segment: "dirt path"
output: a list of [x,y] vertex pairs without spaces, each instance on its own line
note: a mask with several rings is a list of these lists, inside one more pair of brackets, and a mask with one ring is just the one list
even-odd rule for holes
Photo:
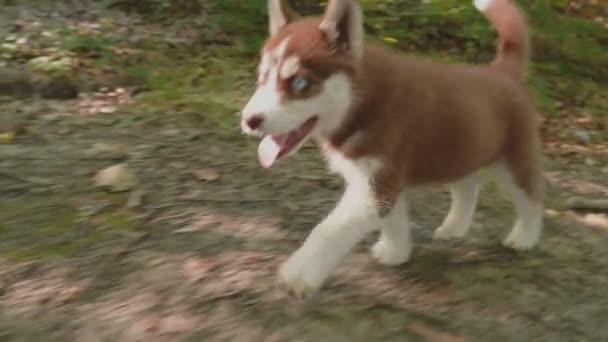
[[[417,222],[415,254],[410,264],[396,268],[380,267],[367,254],[373,236],[345,261],[317,298],[301,303],[285,297],[273,284],[275,267],[300,243],[314,223],[330,210],[341,189],[340,181],[327,175],[313,147],[268,174],[259,169],[253,153],[256,143],[238,135],[238,128],[221,130],[156,113],[121,113],[87,117],[72,116],[70,103],[2,103],[2,113],[17,117],[30,117],[28,134],[0,147],[0,341],[444,341],[608,341],[608,261],[608,232],[579,225],[565,215],[546,218],[546,232],[538,249],[520,256],[499,246],[513,219],[510,205],[500,197],[491,181],[485,188],[469,240],[450,243],[431,242],[430,234],[446,212],[449,201],[443,188],[415,193],[413,213]],[[91,178],[96,171],[122,161],[138,174],[141,204],[129,202],[129,193],[110,194],[93,186]],[[606,191],[596,177],[605,177],[598,168],[588,168],[576,174],[585,176],[595,191]],[[89,151],[97,143],[124,145],[123,152],[108,155]],[[549,208],[556,208],[566,194],[563,189],[550,187]],[[552,173],[569,181],[568,166],[553,162]]]

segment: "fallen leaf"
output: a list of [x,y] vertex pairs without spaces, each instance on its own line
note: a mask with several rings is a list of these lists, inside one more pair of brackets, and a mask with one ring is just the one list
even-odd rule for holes
[[100,107],[99,110],[100,113],[107,114],[113,113],[117,111],[117,108],[114,106],[103,106],[105,107]]
[[199,231],[201,230],[201,227],[196,225],[190,225],[174,230],[173,233],[176,234],[189,233]]
[[99,171],[95,176],[94,181],[96,186],[106,188],[112,192],[121,192],[130,190],[137,185],[138,182],[135,173],[126,166],[126,164],[118,164]]
[[559,216],[560,213],[556,210],[552,209],[546,209],[545,211],[545,215],[550,218],[553,218]]
[[218,171],[212,168],[204,168],[206,169],[201,169],[192,171],[192,173],[197,180],[211,182],[218,180],[221,177]]
[[194,330],[197,325],[198,321],[195,317],[191,316],[187,316],[183,314],[172,314],[161,319],[158,324],[158,329],[159,333],[163,334],[172,333],[185,332]]
[[7,132],[3,133],[0,133],[0,144],[7,144],[12,143],[15,137],[15,136],[14,132]]
[[608,230],[608,216],[605,214],[600,214],[591,213],[584,215],[581,219],[582,222],[587,225],[598,228],[606,230]]
[[216,263],[210,260],[193,257],[189,259],[184,263],[183,267],[183,271],[184,275],[190,283],[195,283],[199,281],[207,275],[216,265]]

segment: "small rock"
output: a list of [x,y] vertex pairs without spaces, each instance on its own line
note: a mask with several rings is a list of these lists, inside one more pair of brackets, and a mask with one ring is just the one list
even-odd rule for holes
[[550,218],[553,218],[559,216],[559,212],[553,209],[549,209],[545,210],[545,215]]
[[212,168],[204,168],[206,169],[201,169],[192,171],[193,176],[197,179],[201,181],[205,181],[210,182],[218,180],[220,177],[220,175],[218,171]]
[[122,192],[130,190],[136,186],[138,182],[135,173],[126,166],[126,164],[118,164],[99,171],[94,177],[95,186],[107,188],[111,192]]
[[112,160],[125,158],[127,154],[126,147],[122,145],[116,144],[105,143],[101,142],[102,143],[96,143],[89,149],[84,152],[86,157],[90,158],[106,160]]

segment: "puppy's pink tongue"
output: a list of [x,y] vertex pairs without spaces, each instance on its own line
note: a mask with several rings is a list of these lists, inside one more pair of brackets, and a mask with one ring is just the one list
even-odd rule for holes
[[261,166],[265,168],[269,168],[273,165],[277,158],[280,152],[281,148],[274,140],[270,135],[266,135],[260,143],[258,147],[258,158]]

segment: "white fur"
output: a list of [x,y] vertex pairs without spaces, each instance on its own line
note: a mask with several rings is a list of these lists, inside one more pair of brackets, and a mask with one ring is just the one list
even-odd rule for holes
[[258,80],[260,80],[268,74],[270,70],[271,64],[271,56],[269,53],[265,53],[262,57],[260,62],[258,66]]
[[342,32],[349,40],[349,51],[355,59],[360,59],[363,57],[364,43],[363,14],[360,6],[356,1],[330,1],[323,20],[319,25],[319,29],[325,33],[327,38],[335,43],[340,36],[339,27],[339,21],[346,20],[348,26],[346,28],[347,32]]
[[538,242],[542,231],[543,221],[543,208],[541,203],[533,200],[516,184],[510,171],[504,164],[500,163],[494,167],[497,179],[500,184],[511,197],[517,214],[517,218],[513,227],[510,233],[502,243],[506,246],[518,250],[527,250],[533,248]]
[[379,240],[372,246],[372,254],[379,263],[386,265],[398,265],[407,261],[411,254],[412,249],[411,228],[413,224],[410,220],[407,199],[404,191],[401,195],[388,215],[382,219],[381,226],[381,232]]
[[327,150],[326,155],[331,168],[344,176],[347,186],[342,198],[332,212],[314,228],[301,247],[287,259],[279,271],[279,282],[293,293],[299,296],[305,296],[319,289],[331,272],[337,265],[365,236],[378,228],[382,221],[379,215],[376,201],[370,181],[372,175],[383,166],[379,160],[367,158],[352,160],[346,158],[337,151]]
[[297,73],[301,66],[300,62],[300,58],[297,56],[289,56],[283,61],[279,75],[282,79],[286,79],[296,74]]
[[275,49],[270,52],[270,54],[276,59],[272,62],[276,64],[278,60],[282,59],[284,56],[287,47],[289,42],[290,37],[288,36],[289,37],[284,38]]
[[495,0],[474,0],[473,2],[475,7],[480,11],[484,12],[485,11],[492,5]]
[[[282,95],[277,88],[279,77],[290,77],[285,76],[296,72],[300,66],[300,59],[296,56],[289,56],[282,62],[289,40],[288,36],[273,49],[264,53],[258,69],[260,77],[265,77],[266,81],[258,87],[242,111],[241,116],[241,127],[244,133],[252,135],[259,135],[263,132],[267,134],[283,134],[297,128],[313,116],[317,116],[319,120],[313,134],[333,131],[341,124],[353,101],[351,80],[343,73],[334,74],[324,81],[321,92],[314,97],[289,101],[283,101]],[[255,115],[262,115],[263,123],[256,131],[252,131],[245,123],[247,119]],[[294,148],[291,153],[295,153],[298,148]]]
[[285,14],[282,7],[282,0],[269,0],[267,5],[269,20],[269,33],[272,34],[276,33],[277,31],[288,23],[288,19]]
[[454,238],[461,238],[466,235],[472,223],[480,188],[480,180],[477,174],[467,176],[463,179],[453,183],[451,186],[451,191],[452,201],[450,209],[441,226],[435,230],[434,238],[440,240],[446,240]]
[[[286,133],[297,128],[310,118],[318,115],[318,123],[314,133],[333,131],[341,124],[352,103],[352,93],[350,79],[345,74],[339,73],[329,77],[322,86],[322,91],[314,97],[289,101],[282,101],[281,95],[277,90],[278,71],[274,66],[270,68],[267,82],[260,86],[253,95],[243,110],[242,114],[243,122],[252,115],[262,115],[264,120],[259,130],[269,134],[281,134]],[[242,124],[243,131],[249,134],[254,134],[246,125]]]

